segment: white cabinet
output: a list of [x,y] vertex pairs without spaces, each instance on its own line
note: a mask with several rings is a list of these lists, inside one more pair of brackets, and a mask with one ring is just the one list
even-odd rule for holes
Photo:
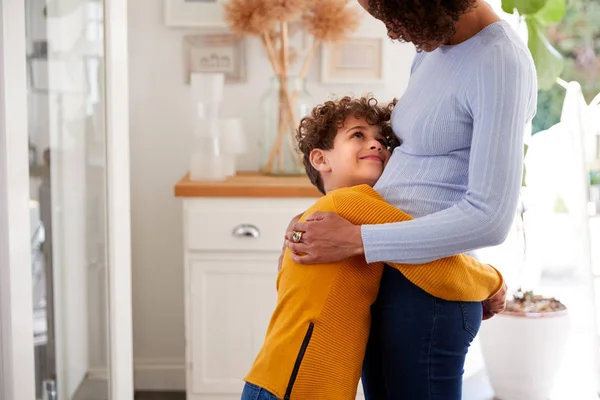
[[243,385],[243,380],[263,342],[270,318],[275,306],[277,296],[276,289],[277,264],[286,228],[291,218],[311,206],[315,198],[184,198],[184,205],[186,337],[187,400],[239,400]]
[[243,383],[242,379],[248,371],[255,356],[262,345],[271,314],[274,308],[276,300],[275,286],[277,257],[272,255],[253,258],[247,255],[224,254],[212,256],[191,256],[189,262],[189,328],[190,340],[188,344],[191,357],[189,390],[195,394],[232,394],[241,393]]

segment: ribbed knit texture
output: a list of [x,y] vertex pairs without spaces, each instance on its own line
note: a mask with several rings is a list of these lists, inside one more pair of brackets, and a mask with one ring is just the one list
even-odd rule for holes
[[393,112],[392,127],[404,144],[395,150],[375,188],[389,203],[413,216],[416,220],[399,224],[364,225],[361,232],[368,262],[384,261],[416,264],[501,243],[505,238],[514,219],[522,173],[523,141],[526,124],[534,117],[537,100],[537,84],[534,65],[527,47],[506,22],[498,22],[487,27],[473,37],[458,45],[442,47],[430,53],[418,53],[414,61],[408,86]]
[[[283,265],[277,280],[278,304],[270,322],[265,341],[246,380],[268,390],[282,399],[289,386],[295,364],[310,326],[314,324],[310,341],[306,349],[291,392],[291,399],[306,400],[347,400],[355,398],[370,327],[370,307],[376,299],[383,270],[383,263],[366,264],[364,257],[355,257],[336,263],[309,265],[299,265],[293,262],[288,251],[284,256]],[[459,255],[420,265],[394,265],[411,281],[430,294],[448,300],[481,301],[496,293],[503,286],[502,276],[493,268],[464,255]],[[372,188],[366,185],[331,191],[306,212],[305,217],[317,211],[333,211],[355,224],[375,224],[411,220],[410,216],[390,205]]]

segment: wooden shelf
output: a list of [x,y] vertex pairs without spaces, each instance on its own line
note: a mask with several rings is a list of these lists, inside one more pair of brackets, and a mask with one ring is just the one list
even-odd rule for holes
[[188,198],[193,197],[243,197],[264,198],[268,197],[273,198],[317,198],[322,196],[320,192],[312,185],[306,176],[281,177],[275,176],[268,176],[253,172],[242,172],[224,181],[191,181],[188,173],[174,186],[174,196]]

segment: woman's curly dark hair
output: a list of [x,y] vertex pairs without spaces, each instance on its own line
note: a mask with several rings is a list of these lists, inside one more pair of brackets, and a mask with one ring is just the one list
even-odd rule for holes
[[348,116],[353,116],[360,119],[364,118],[368,124],[381,126],[382,134],[388,141],[388,147],[391,151],[401,143],[392,131],[390,120],[392,111],[397,102],[396,98],[386,106],[381,106],[376,99],[369,95],[358,98],[354,98],[347,96],[335,101],[328,101],[323,104],[314,107],[310,115],[305,117],[301,121],[296,135],[299,149],[303,155],[303,162],[310,181],[318,188],[321,193],[326,194],[320,173],[312,165],[310,161],[310,154],[313,149],[331,150],[338,131],[343,125]]
[[463,14],[474,8],[477,0],[369,0],[369,12],[376,18],[382,21],[390,32],[397,34],[408,34],[411,40],[417,47],[426,42],[432,42],[443,43],[449,40],[455,33],[455,24]]

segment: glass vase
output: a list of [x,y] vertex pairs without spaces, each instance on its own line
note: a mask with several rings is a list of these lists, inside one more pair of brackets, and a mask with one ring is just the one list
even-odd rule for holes
[[[303,175],[305,171],[302,161],[302,156],[298,150],[296,134],[300,120],[310,113],[314,104],[312,97],[306,88],[306,79],[295,76],[287,76],[285,85],[282,86],[280,77],[272,77],[270,86],[262,98],[261,103],[262,135],[260,139],[260,169],[263,174],[270,175],[286,176]],[[287,95],[282,88],[287,87]]]

